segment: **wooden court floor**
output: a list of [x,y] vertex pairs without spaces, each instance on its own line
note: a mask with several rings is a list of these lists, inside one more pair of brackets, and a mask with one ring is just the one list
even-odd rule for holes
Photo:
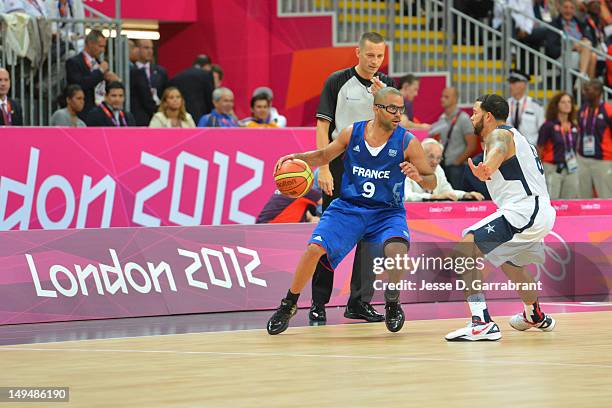
[[447,343],[442,339],[445,333],[466,323],[466,319],[409,321],[399,334],[388,333],[383,324],[352,324],[333,326],[292,328],[280,335],[271,337],[263,330],[257,330],[50,343],[0,347],[0,386],[70,386],[70,403],[39,404],[13,403],[0,405],[14,407],[240,407],[586,407],[612,407],[612,311],[556,315],[558,325],[555,332],[517,332],[508,327],[507,318],[496,318],[503,332],[502,341],[487,343]]

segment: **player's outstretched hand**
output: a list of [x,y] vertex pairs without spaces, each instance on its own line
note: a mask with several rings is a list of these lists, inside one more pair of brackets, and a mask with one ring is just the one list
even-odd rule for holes
[[323,192],[329,196],[333,195],[334,184],[333,177],[330,170],[327,166],[323,166],[319,168],[318,178],[318,182],[319,186]]
[[402,173],[411,179],[418,183],[422,181],[423,181],[423,179],[420,174],[416,167],[411,163],[407,161],[403,161],[405,162],[400,163],[400,165]]
[[378,91],[383,88],[386,87],[386,84],[382,82],[379,78],[375,76],[371,80],[372,84],[370,90],[371,88],[371,93],[375,96]]
[[295,158],[293,154],[292,154],[281,157],[279,160],[278,160],[274,168],[274,176],[276,176],[276,174],[282,165],[285,161],[291,160]]
[[471,158],[468,158],[468,163],[471,170],[475,177],[482,181],[486,181],[490,179],[492,172],[490,168],[485,164],[482,162],[479,163],[478,166],[475,166]]

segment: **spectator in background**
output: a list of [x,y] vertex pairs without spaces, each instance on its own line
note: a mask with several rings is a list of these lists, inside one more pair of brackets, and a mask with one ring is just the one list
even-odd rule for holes
[[262,93],[253,96],[250,103],[252,116],[241,121],[241,125],[250,128],[258,127],[261,128],[278,128],[277,124],[270,121],[270,101],[267,95]]
[[577,149],[578,157],[578,173],[581,198],[593,198],[593,185],[599,198],[612,198],[612,104],[601,100],[603,92],[603,83],[595,78],[584,84],[584,103],[579,112],[578,118],[579,122],[579,133]]
[[182,71],[169,81],[168,85],[173,86],[179,89],[184,99],[186,108],[193,118],[200,118],[202,115],[210,113],[213,107],[212,99],[212,95],[214,88],[214,82],[212,74],[210,71],[210,59],[204,55],[200,55],[194,61],[193,66]]
[[576,153],[576,145],[578,137],[578,131],[575,120],[576,112],[572,96],[567,93],[562,92],[555,95],[550,101],[546,110],[546,121],[539,130],[538,147],[538,153],[543,163],[550,199],[573,199],[578,197],[578,167]]
[[108,62],[104,61],[102,58],[106,45],[106,39],[100,30],[91,30],[85,39],[85,49],[80,53],[71,58],[66,61],[66,67],[67,83],[80,85],[84,92],[85,96],[85,106],[78,116],[83,120],[87,118],[89,111],[104,100],[105,96],[105,82],[117,81],[119,79],[117,75],[109,70]]
[[516,128],[523,135],[524,135],[529,143],[535,146],[537,143],[539,130],[544,122],[544,114],[542,106],[527,94],[527,85],[530,79],[530,75],[518,70],[511,70],[510,74],[508,77],[510,93],[510,97],[507,101],[509,106],[509,115],[507,122]]
[[429,131],[430,136],[438,139],[443,145],[443,149],[444,153],[442,161],[442,166],[452,187],[458,190],[463,188],[463,181],[465,170],[467,166],[467,159],[477,152],[478,145],[478,141],[469,115],[458,108],[458,93],[456,88],[450,87],[443,90],[441,98],[441,104],[444,110],[437,121],[432,125]]
[[121,127],[136,126],[134,118],[130,112],[124,112],[125,92],[125,86],[120,82],[114,81],[107,84],[105,99],[101,104],[90,111],[86,121],[87,126],[96,127]]
[[5,68],[0,67],[0,126],[23,126],[23,114],[21,106],[17,100],[8,97],[11,85],[10,74]]
[[60,98],[60,106],[65,106],[65,107],[54,112],[51,118],[50,126],[63,127],[84,127],[87,125],[76,115],[83,110],[85,99],[84,93],[82,89],[79,85],[73,84],[66,87]]
[[149,89],[157,106],[160,102],[159,97],[163,92],[168,82],[168,77],[166,69],[159,65],[154,63],[154,51],[153,42],[148,39],[141,39],[136,41],[139,49],[139,57],[136,65],[145,72]]
[[137,126],[148,126],[153,115],[156,110],[157,106],[152,94],[145,70],[143,68],[139,68],[137,64],[140,58],[141,48],[137,46],[136,42],[132,39],[128,40],[129,51],[130,97],[130,109],[134,117]]
[[157,128],[195,128],[196,126],[192,117],[186,110],[184,100],[179,90],[174,87],[169,87],[164,90],[158,112],[153,117],[148,127]]
[[217,88],[221,87],[224,73],[221,67],[217,64],[212,64],[211,67],[211,71],[213,76],[214,82],[214,87]]
[[10,13],[19,12],[27,14],[32,17],[39,18],[48,18],[50,12],[49,7],[45,0],[4,0],[4,13]]
[[[69,19],[81,20],[85,18],[84,8],[82,0],[47,0],[49,12],[49,18],[54,19],[62,19],[71,20]],[[77,52],[81,52],[84,46],[85,30],[83,23],[75,23],[63,22],[58,24],[54,23],[53,30],[54,33],[60,32],[62,40],[73,42]]]
[[[576,40],[573,46],[572,59],[572,68],[578,68],[580,72],[592,78],[595,74],[596,58],[596,54],[587,47],[592,45],[594,39],[589,36],[590,30],[587,29],[586,24],[579,20],[576,15],[576,8],[572,0],[564,0],[561,5],[560,14],[556,17],[551,24],[560,30],[564,31],[566,35]],[[562,45],[561,38],[556,33],[550,33],[547,49],[547,55],[554,59],[560,58]]]
[[270,123],[275,123],[279,127],[286,127],[287,121],[286,117],[280,114],[276,108],[272,106],[273,96],[273,91],[268,87],[259,87],[254,90],[253,95],[254,96],[261,94],[266,95],[270,102],[269,117],[267,120]]
[[320,208],[322,204],[322,193],[316,182],[318,175],[318,168],[314,173],[314,178],[313,185],[310,191],[302,197],[295,199],[282,195],[278,190],[272,195],[258,216],[256,223],[298,223],[302,222],[317,223],[321,216]]
[[[605,28],[606,25],[604,21],[601,17],[602,3],[598,0],[585,0],[584,3],[586,7],[585,24],[590,33],[589,37],[592,39],[592,44],[593,48],[602,52],[605,56],[608,52],[608,47],[606,39]],[[595,75],[597,76],[605,74],[606,68],[606,60],[604,56],[596,55]]]
[[214,109],[208,114],[202,116],[198,122],[198,127],[239,127],[238,121],[233,114],[234,104],[234,94],[230,89],[223,87],[214,90],[212,94]]
[[431,125],[420,122],[414,115],[414,100],[418,94],[420,85],[420,80],[415,75],[409,74],[399,79],[399,89],[404,99],[405,109],[405,114],[402,115],[402,120],[401,125],[408,129],[420,129],[429,130]]
[[426,138],[421,143],[430,166],[435,173],[437,182],[436,188],[432,191],[424,190],[418,183],[407,177],[404,187],[405,191],[405,201],[442,200],[449,200],[453,201],[462,200],[476,200],[480,201],[484,199],[483,195],[476,191],[468,192],[453,188],[447,180],[442,167],[439,165],[442,159],[444,146],[439,142],[432,138]]

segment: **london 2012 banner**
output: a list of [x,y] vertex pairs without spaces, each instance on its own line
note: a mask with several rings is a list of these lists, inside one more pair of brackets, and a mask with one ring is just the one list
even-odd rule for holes
[[272,175],[275,162],[282,155],[299,151],[312,150],[315,146],[314,128],[288,129],[152,129],[144,128],[124,129],[102,128],[73,129],[53,128],[4,128],[0,140],[0,230],[95,228],[136,226],[252,224],[275,188]]

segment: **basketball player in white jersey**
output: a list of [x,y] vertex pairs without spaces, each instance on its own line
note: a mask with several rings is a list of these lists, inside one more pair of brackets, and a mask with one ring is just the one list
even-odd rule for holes
[[[543,239],[553,228],[556,212],[551,205],[544,176],[544,169],[535,149],[519,131],[505,123],[509,109],[508,103],[500,95],[491,94],[482,96],[475,102],[471,119],[477,136],[481,136],[485,145],[483,162],[475,166],[469,158],[470,169],[476,177],[485,182],[492,199],[498,208],[496,212],[463,231],[463,238],[459,251],[465,256],[477,257],[483,256],[496,267],[500,266],[504,273],[515,283],[534,283],[533,277],[524,268],[528,264],[544,262]],[[499,340],[502,336],[499,327],[490,317],[483,292],[472,287],[473,281],[482,279],[480,270],[475,269],[462,275],[466,288],[466,294],[473,320],[467,326],[447,334],[445,338],[449,341]],[[544,331],[552,331],[556,320],[540,311],[536,290],[519,290],[524,306],[524,311],[512,317],[509,324],[515,329],[522,331],[534,328]]]

